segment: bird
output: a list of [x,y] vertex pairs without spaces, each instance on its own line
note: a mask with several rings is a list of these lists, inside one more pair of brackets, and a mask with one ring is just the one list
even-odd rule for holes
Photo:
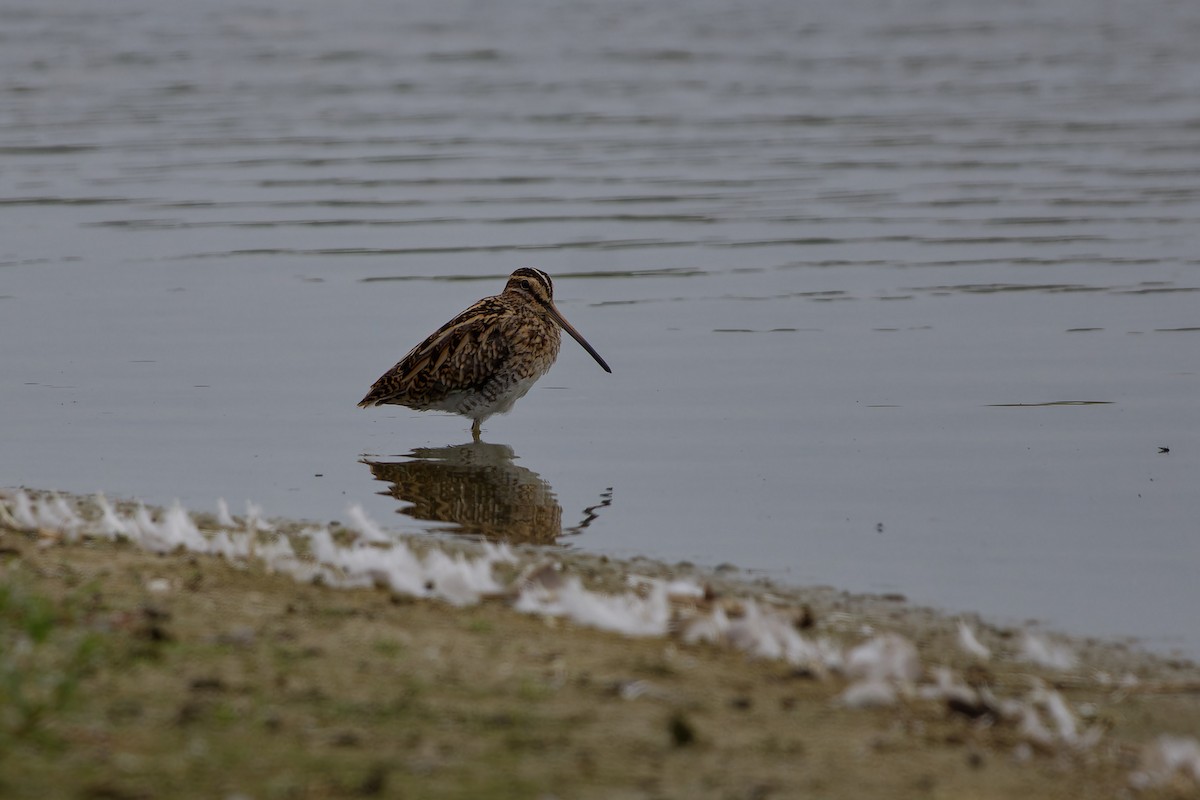
[[376,380],[358,406],[362,408],[393,404],[421,411],[430,410],[448,411],[474,420],[471,429],[474,441],[480,441],[480,424],[494,414],[507,413],[552,366],[561,346],[560,328],[573,337],[607,373],[613,372],[607,363],[558,310],[553,301],[553,281],[547,273],[531,266],[514,270],[500,294],[481,299],[443,325]]

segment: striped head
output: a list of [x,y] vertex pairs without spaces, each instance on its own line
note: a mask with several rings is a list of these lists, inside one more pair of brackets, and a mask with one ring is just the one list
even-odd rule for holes
[[553,307],[553,285],[550,276],[542,270],[530,267],[522,267],[512,273],[505,287],[504,293],[513,292],[527,296],[543,306]]
[[553,302],[553,285],[550,276],[542,270],[530,267],[522,267],[512,273],[505,287],[504,294],[512,293],[534,301],[545,310],[552,319],[584,348],[605,371],[611,373],[611,369],[605,361],[572,325],[560,313]]

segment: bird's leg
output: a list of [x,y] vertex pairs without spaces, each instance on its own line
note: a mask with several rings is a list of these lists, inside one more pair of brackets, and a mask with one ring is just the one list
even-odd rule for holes
[[481,441],[481,421],[478,419],[474,419],[471,429],[473,438],[473,442],[478,443]]

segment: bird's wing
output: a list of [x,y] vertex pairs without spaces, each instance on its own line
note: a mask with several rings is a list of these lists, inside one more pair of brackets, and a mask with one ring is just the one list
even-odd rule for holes
[[451,392],[475,390],[498,370],[509,355],[508,343],[497,329],[499,319],[504,310],[493,296],[481,300],[452,319],[414,348],[408,354],[376,381],[359,405],[363,407],[391,402],[437,402]]

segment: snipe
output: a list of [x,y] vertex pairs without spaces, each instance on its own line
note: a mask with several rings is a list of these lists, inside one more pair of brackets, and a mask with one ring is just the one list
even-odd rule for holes
[[377,380],[358,405],[363,408],[393,403],[417,410],[443,410],[471,418],[473,439],[479,440],[481,422],[494,414],[506,413],[554,363],[560,348],[560,327],[568,332],[609,374],[611,370],[605,361],[559,312],[553,303],[553,286],[550,276],[539,269],[524,267],[513,272],[501,294],[482,299],[446,323]]

